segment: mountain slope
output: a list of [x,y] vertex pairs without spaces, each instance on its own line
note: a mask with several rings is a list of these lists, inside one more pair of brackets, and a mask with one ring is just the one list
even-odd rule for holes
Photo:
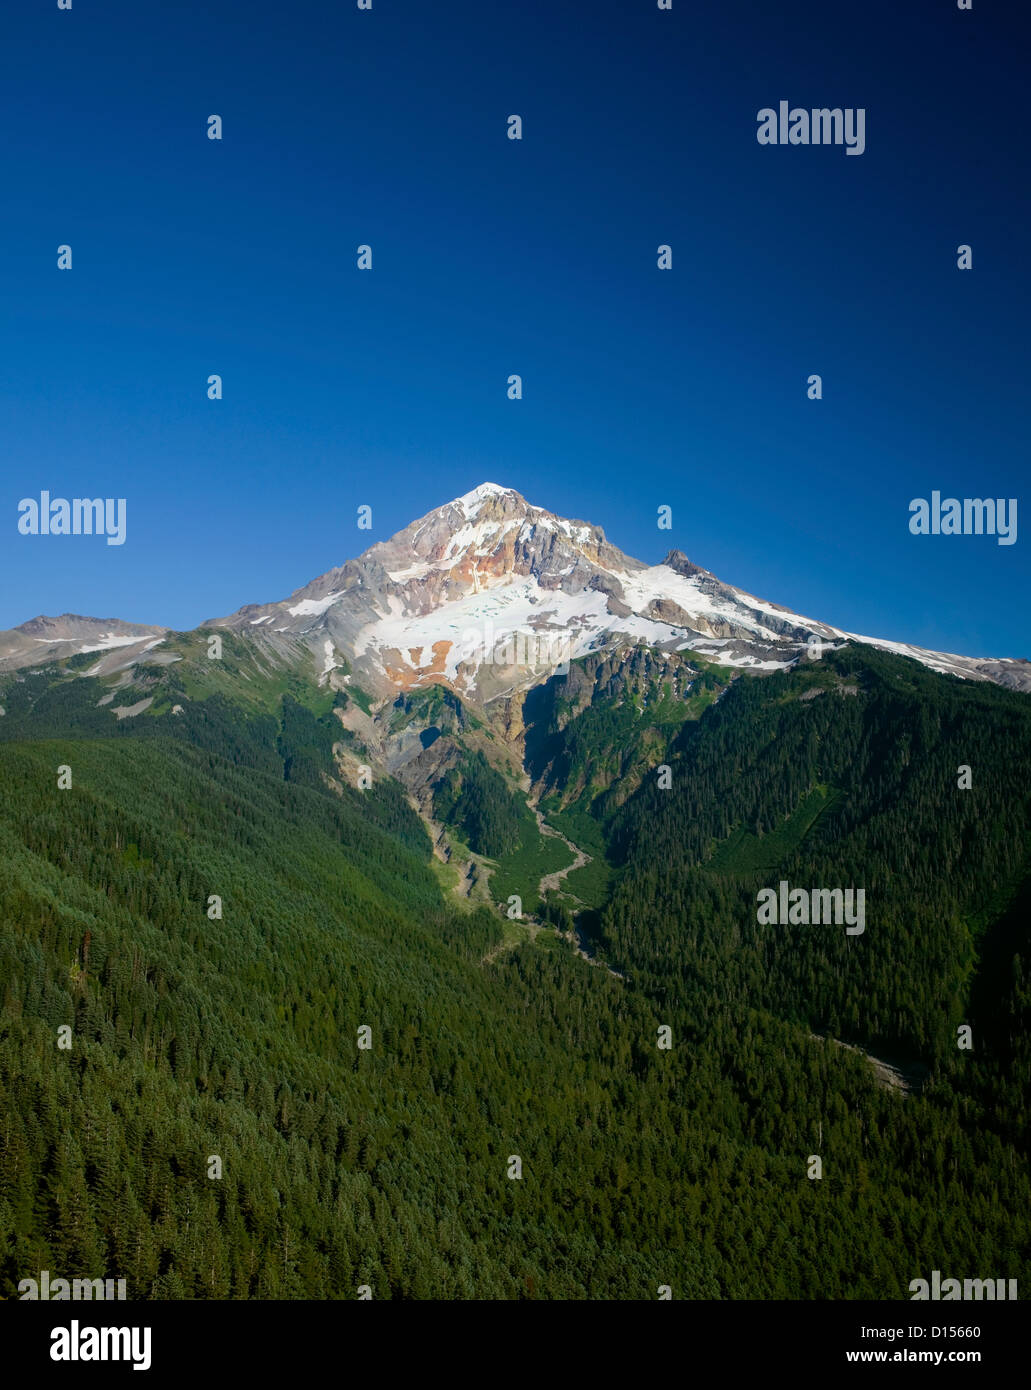
[[[885,639],[858,636],[760,599],[724,582],[673,549],[661,565],[646,566],[611,545],[597,525],[560,518],[527,502],[518,492],[488,482],[437,509],[278,602],[248,605],[202,626],[236,632],[273,665],[302,659],[321,683],[338,688],[353,682],[379,699],[439,682],[481,707],[518,695],[577,658],[629,640],[673,651],[692,651],[731,668],[758,671],[782,670],[806,655],[854,640],[913,657],[934,670],[1031,691],[1031,662],[1007,658],[973,658],[927,651]],[[95,669],[102,672],[175,659],[164,629],[65,616],[61,619],[38,618],[0,637],[0,672],[83,652],[102,652]]]
[[388,541],[375,544],[356,560],[316,579],[280,604],[251,605],[215,622],[267,641],[286,633],[300,636],[312,647],[328,679],[340,654],[355,670],[355,678],[380,692],[441,681],[481,704],[539,682],[554,669],[613,642],[629,640],[673,650],[693,650],[729,666],[755,670],[782,669],[810,651],[854,639],[913,657],[936,670],[1031,690],[1031,664],[1025,661],[967,658],[856,635],[797,614],[727,585],[674,549],[661,565],[647,566],[611,546],[598,526],[563,519],[529,503],[515,491],[488,483],[420,518]]
[[[122,675],[82,675],[72,662],[35,678],[7,675],[0,738],[0,981],[0,1095],[0,1284],[5,1295],[40,1268],[123,1276],[139,1298],[355,1297],[360,1283],[396,1298],[652,1298],[663,1283],[678,1297],[906,1298],[910,1279],[933,1267],[1025,1278],[1031,1238],[1020,1062],[1026,1048],[1026,921],[1017,899],[1030,813],[1020,779],[1029,744],[1027,701],[990,685],[947,681],[893,655],[854,648],[770,677],[711,675],[718,698],[691,709],[701,672],[683,657],[640,652],[586,657],[546,687],[528,726],[540,786],[595,825],[616,877],[599,940],[627,980],[587,965],[552,931],[497,953],[506,926],[498,913],[457,911],[440,891],[425,830],[389,773],[361,793],[339,775],[339,693],[282,665],[261,673],[250,644],[231,633],[205,688],[206,657],[190,649],[160,677],[193,692],[176,716],[161,685],[147,711],[116,721],[97,697]],[[860,964],[841,935],[756,940],[753,884],[783,871],[806,882],[868,873],[872,900]],[[907,1098],[883,1089],[864,1057],[809,1036],[839,1028],[861,1045],[890,1042],[924,1059],[930,1081]],[[388,703],[398,746],[416,724],[489,740],[458,697],[424,691]],[[496,782],[460,773],[444,787],[478,835],[507,833],[490,809]],[[954,762],[974,739],[977,794],[956,790]],[[977,1051],[960,1055],[946,1043],[958,1017],[973,1020]],[[796,816],[827,781],[840,798]],[[823,1181],[805,1179],[811,1153],[824,1154]],[[890,852],[886,915],[879,857]],[[73,1026],[71,1050],[54,1045],[61,1025]],[[658,788],[656,761],[672,768],[671,787]],[[73,788],[58,790],[57,767],[72,768]],[[372,1049],[358,1049],[359,1027],[371,1027]]]

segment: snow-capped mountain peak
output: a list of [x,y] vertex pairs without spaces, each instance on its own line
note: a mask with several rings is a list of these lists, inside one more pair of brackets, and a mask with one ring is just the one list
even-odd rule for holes
[[509,495],[520,496],[515,489],[507,488],[491,482],[485,482],[469,492],[456,499],[449,505],[462,507],[468,517],[474,518],[484,502],[492,497]]
[[[759,672],[781,669],[851,639],[915,658],[934,670],[1031,691],[1031,664],[1024,660],[968,658],[857,635],[798,614],[725,583],[675,549],[660,564],[646,565],[612,546],[599,526],[559,516],[526,500],[516,489],[487,482],[436,508],[340,567],[327,571],[282,601],[249,605],[204,625],[233,629],[275,661],[306,661],[320,682],[345,685],[352,681],[383,699],[396,692],[441,683],[484,707],[497,697],[528,688],[577,658],[627,642],[670,651],[691,651],[723,665]],[[118,647],[103,658],[112,665],[157,660],[164,629],[67,617],[37,621],[0,637],[0,669],[38,664],[54,657]]]
[[[620,642],[637,642],[671,651],[691,650],[727,666],[758,671],[781,669],[823,648],[849,641],[852,634],[753,596],[726,583],[673,549],[660,565],[646,565],[609,544],[601,528],[584,521],[565,519],[529,502],[516,490],[488,481],[423,516],[341,568],[320,577],[282,603],[249,608],[220,621],[260,639],[299,638],[314,649],[320,672],[328,662],[326,642],[352,666],[355,680],[383,694],[441,682],[481,704],[537,682],[568,661]],[[1031,688],[1031,666],[1024,662],[986,661],[930,652],[878,639],[859,639],[918,659],[935,670]]]

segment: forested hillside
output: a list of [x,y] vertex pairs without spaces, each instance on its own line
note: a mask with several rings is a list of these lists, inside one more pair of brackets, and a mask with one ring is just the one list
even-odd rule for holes
[[[819,1029],[943,1064],[956,1060],[956,1027],[966,1021],[996,1037],[1006,1001],[998,996],[976,1019],[970,1013],[978,972],[988,964],[1008,995],[1019,986],[1027,948],[1002,921],[1031,873],[1031,702],[1022,695],[932,675],[909,661],[855,648],[785,675],[735,683],[705,719],[685,725],[669,750],[671,787],[663,790],[653,776],[611,823],[611,855],[626,870],[605,918],[605,946],[657,985],[717,980],[743,998]],[[763,928],[756,923],[756,891],[784,879],[792,885],[864,888],[867,929],[853,937],[827,926]],[[1017,1019],[1005,1037],[997,1037],[1007,1064],[1026,1033]]]
[[[904,660],[854,648],[784,675],[704,684],[621,714],[618,680],[548,728],[552,794],[568,789],[614,874],[596,945],[628,978],[622,981],[564,948],[527,943],[483,963],[502,935],[502,914],[445,898],[424,827],[395,783],[382,778],[367,792],[327,781],[337,729],[328,693],[292,688],[234,701],[231,683],[173,714],[112,721],[92,679],[36,676],[6,685],[0,729],[0,1294],[38,1271],[127,1278],[131,1297],[352,1297],[367,1283],[378,1298],[646,1298],[668,1283],[676,1297],[907,1298],[909,1280],[933,1270],[1024,1278],[1031,1244],[1031,1189],[1026,1162],[1030,700],[1021,695],[935,676]],[[793,884],[866,886],[867,931],[756,926],[755,891],[782,876]],[[482,843],[511,831],[511,789],[477,764],[440,791]],[[925,1067],[927,1082],[907,1095],[880,1086],[867,1059],[811,1034],[829,1034]],[[642,749],[629,796],[612,794],[615,744]],[[974,1051],[955,1048],[957,1024],[973,1025]],[[823,1179],[806,1178],[811,1154],[823,1156]],[[958,765],[972,766],[971,790],[957,789]]]

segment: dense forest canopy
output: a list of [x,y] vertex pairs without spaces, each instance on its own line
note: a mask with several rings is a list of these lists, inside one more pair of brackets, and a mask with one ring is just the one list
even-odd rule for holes
[[[937,1268],[961,1275],[1026,1278],[1031,1235],[1028,1135],[1031,861],[1031,701],[1024,695],[935,675],[903,659],[855,646],[780,675],[732,679],[703,668],[675,687],[642,667],[607,673],[575,704],[551,683],[528,702],[528,763],[566,829],[581,825],[607,878],[599,911],[579,914],[593,949],[622,979],[543,934],[502,953],[503,911],[456,902],[435,872],[427,829],[390,778],[364,792],[327,777],[341,732],[330,703],[298,687],[234,699],[232,686],[115,724],[97,682],[69,668],[4,681],[0,727],[0,1294],[40,1271],[126,1278],[133,1298],[353,1297],[365,1283],[381,1298],[653,1298],[663,1283],[679,1298],[908,1298],[908,1282]],[[530,818],[524,801],[480,753],[471,753],[439,783],[435,810],[484,855],[504,855]],[[784,878],[793,885],[866,888],[866,932],[757,924],[756,892]],[[895,1062],[917,1081],[908,1094],[882,1085],[861,1049]],[[567,930],[576,901],[552,897],[539,920]],[[972,1028],[973,1049],[956,1047],[960,1024]]]

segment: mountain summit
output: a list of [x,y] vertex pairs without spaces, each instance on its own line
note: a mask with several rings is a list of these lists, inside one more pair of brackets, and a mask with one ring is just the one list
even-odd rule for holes
[[[488,481],[421,517],[356,558],[321,575],[280,602],[252,604],[203,625],[237,631],[275,663],[313,660],[319,682],[343,688],[352,682],[379,697],[440,683],[481,705],[536,684],[572,660],[630,642],[669,652],[690,650],[723,666],[761,672],[779,669],[851,639],[916,659],[936,671],[1031,691],[1031,664],[1024,660],[970,658],[854,634],[760,599],[719,579],[674,548],[661,564],[648,566],[609,544],[602,529],[586,521],[565,519],[529,502],[517,490]],[[86,652],[98,652],[98,674],[160,659],[165,629],[66,616],[58,620],[37,618],[0,637],[0,671]]]
[[249,606],[214,622],[271,642],[297,639],[313,649],[325,680],[346,661],[358,683],[381,694],[442,682],[481,703],[535,683],[566,662],[626,640],[671,651],[690,649],[725,666],[761,671],[779,670],[828,645],[855,640],[913,657],[942,672],[1031,690],[1031,663],[968,658],[852,634],[755,597],[724,582],[674,548],[660,565],[648,566],[609,544],[601,528],[584,521],[565,519],[529,502],[517,490],[487,482],[416,520],[388,540],[375,543],[358,558],[319,577],[280,603]]

